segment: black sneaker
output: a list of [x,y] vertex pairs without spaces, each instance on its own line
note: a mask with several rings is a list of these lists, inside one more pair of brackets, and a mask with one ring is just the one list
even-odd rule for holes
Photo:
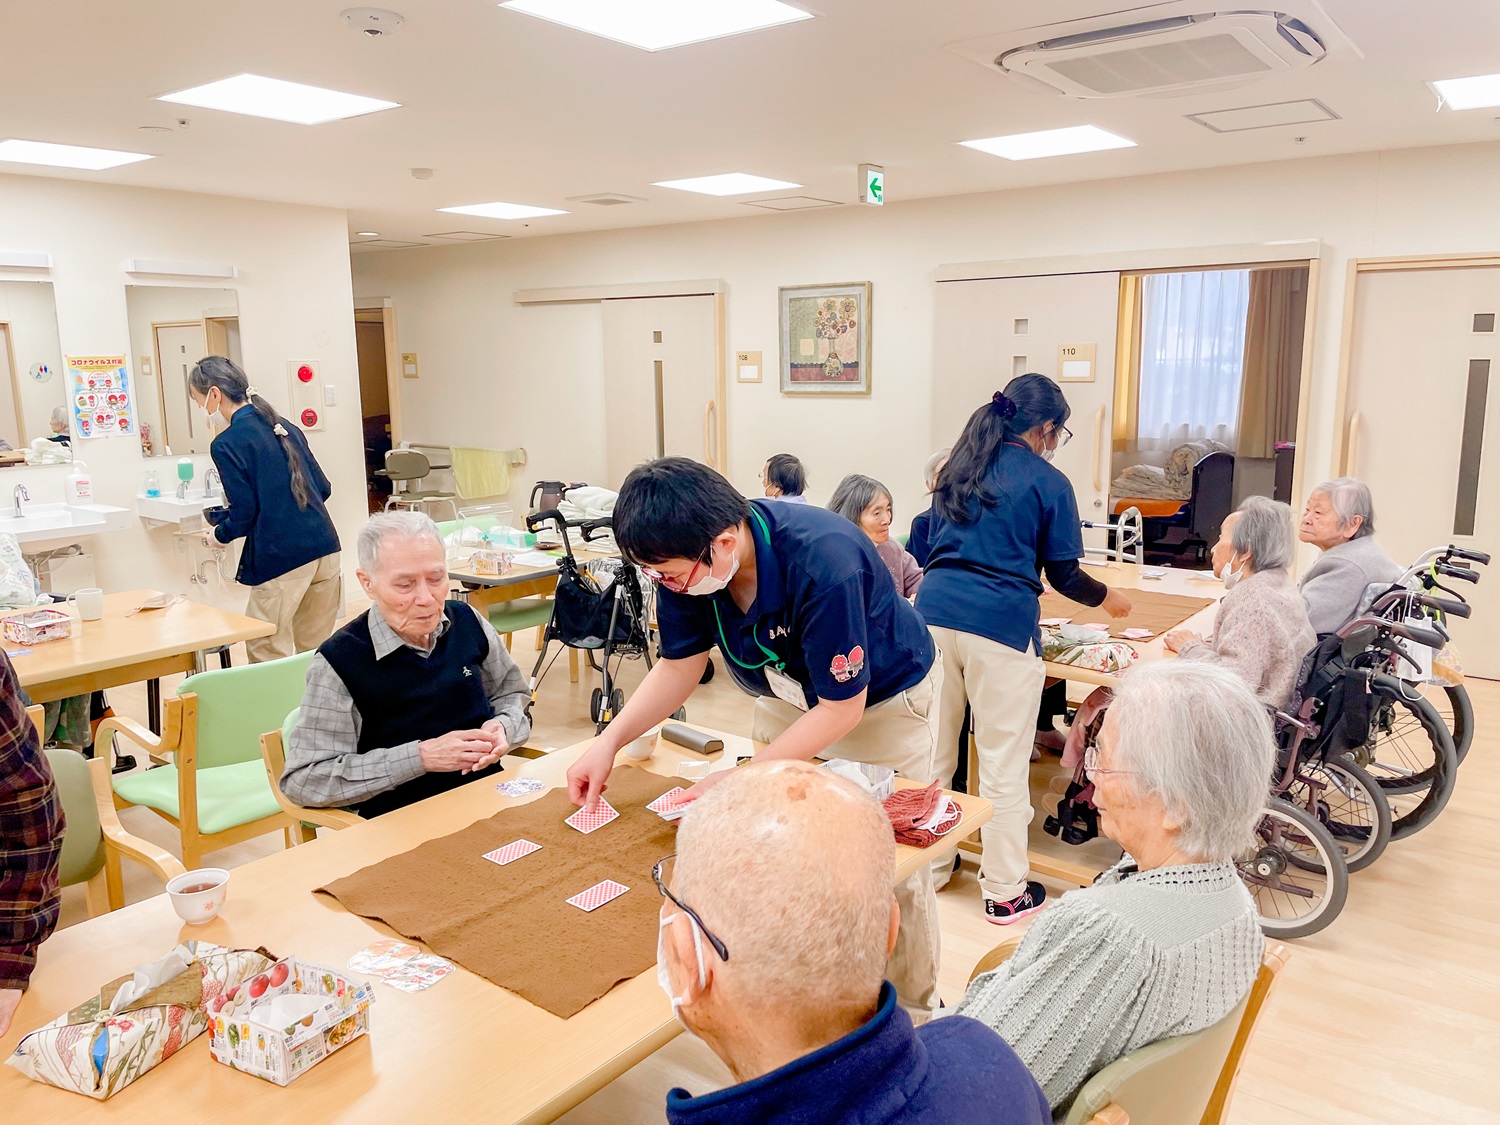
[[985,897],[984,902],[987,921],[999,925],[1007,925],[1039,911],[1045,907],[1046,890],[1038,882],[1028,881],[1025,892],[1014,899],[1007,901],[998,901]]
[[111,770],[112,774],[122,774],[136,769],[137,762],[134,756],[126,754],[116,754],[114,764]]

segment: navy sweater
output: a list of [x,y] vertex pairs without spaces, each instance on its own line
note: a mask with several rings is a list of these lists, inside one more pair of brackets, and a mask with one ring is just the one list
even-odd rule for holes
[[292,493],[290,470],[282,440],[252,406],[245,407],[232,414],[229,427],[215,437],[209,451],[220,474],[228,507],[209,509],[204,515],[215,527],[215,538],[224,544],[245,537],[236,580],[245,585],[257,586],[340,549],[338,536],[324,503],[331,494],[331,485],[314,458],[300,429],[291,422],[285,423],[288,439],[300,452],[312,495],[308,508],[300,509]]
[[678,1088],[666,1095],[669,1125],[979,1125],[1051,1125],[1051,1114],[1041,1089],[1011,1048],[989,1027],[963,1016],[937,1019],[915,1030],[907,1013],[897,1007],[894,988],[887,982],[882,988],[878,1010],[871,1020],[848,1036],[756,1079],[695,1098]]

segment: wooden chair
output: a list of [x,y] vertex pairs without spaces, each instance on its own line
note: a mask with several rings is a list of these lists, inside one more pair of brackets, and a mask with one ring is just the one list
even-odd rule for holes
[[[164,849],[127,831],[119,821],[113,798],[108,763],[102,759],[85,760],[79,752],[61,747],[45,750],[67,822],[59,865],[60,886],[84,885],[88,914],[93,917],[124,906],[120,859],[124,856],[141,863],[165,882],[185,871],[181,863]],[[26,709],[41,739],[45,720],[42,706],[33,706]]]
[[183,861],[189,869],[199,867],[203,853],[282,829],[290,847],[299,822],[283,811],[267,781],[260,753],[259,732],[277,728],[302,699],[307,669],[315,653],[309,652],[284,659],[201,673],[187,678],[166,705],[163,735],[155,736],[133,721],[117,717],[100,722],[95,750],[112,759],[114,736],[120,735],[156,756],[172,752],[172,763],[114,777],[113,788],[117,807],[133,804],[147,806],[179,828]]
[[310,808],[298,805],[285,794],[281,787],[280,780],[285,771],[285,746],[300,713],[300,706],[288,715],[281,728],[263,733],[260,737],[261,755],[268,782],[278,804],[286,814],[297,822],[292,832],[295,843],[306,843],[316,839],[316,828],[320,826],[338,830],[362,823],[362,818],[347,810],[332,808]]
[[[1261,966],[1247,996],[1221,1021],[1202,1031],[1153,1042],[1103,1067],[1080,1088],[1065,1118],[1065,1125],[1127,1125],[1132,1116],[1151,1125],[1226,1125],[1228,1109],[1246,1049],[1268,997],[1291,953],[1283,943],[1266,941]],[[1019,945],[1023,935],[1007,939],[977,962],[970,981],[1006,962]]]

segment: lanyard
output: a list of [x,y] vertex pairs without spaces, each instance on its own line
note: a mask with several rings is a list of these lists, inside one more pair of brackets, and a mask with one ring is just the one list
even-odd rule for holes
[[[766,657],[757,664],[748,664],[737,658],[728,643],[723,628],[718,606],[717,598],[713,598],[712,603],[722,651],[729,660],[739,667],[748,671],[754,671],[773,664],[778,672],[785,668],[785,662],[774,652],[765,646],[755,635],[753,625],[751,629],[751,638]],[[751,518],[758,524],[765,535],[769,546],[770,537],[769,530],[760,513],[751,505]],[[752,543],[755,538],[752,529]]]

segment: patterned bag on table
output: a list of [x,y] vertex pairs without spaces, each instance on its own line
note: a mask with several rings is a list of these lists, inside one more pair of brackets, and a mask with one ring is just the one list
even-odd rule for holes
[[1138,659],[1137,651],[1127,642],[1115,640],[1080,642],[1065,639],[1056,627],[1043,627],[1042,632],[1042,656],[1044,660],[1108,674],[1123,671]]
[[20,1040],[7,1063],[32,1079],[103,1101],[172,1055],[208,1028],[208,1006],[218,995],[269,968],[277,959],[264,950],[234,950],[201,941],[183,943],[194,957],[183,971],[112,1014],[107,1010],[121,986],[132,979],[131,974],[108,983],[97,994]]

